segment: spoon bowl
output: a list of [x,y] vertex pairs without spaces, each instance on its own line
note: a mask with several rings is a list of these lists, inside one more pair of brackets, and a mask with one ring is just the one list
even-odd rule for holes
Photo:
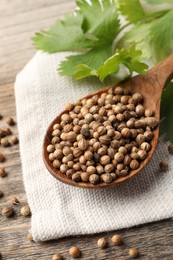
[[[172,55],[148,71],[146,75],[138,75],[118,84],[132,93],[138,92],[142,94],[143,98],[143,105],[145,109],[149,108],[149,109],[153,110],[155,118],[159,121],[160,119],[160,105],[162,92],[167,82],[173,78],[173,53]],[[158,126],[153,132],[154,136],[150,143],[151,145],[151,149],[148,153],[148,155],[145,160],[142,161],[139,166],[136,170],[131,170],[128,175],[124,177],[120,177],[108,184],[102,182],[96,185],[89,183],[79,182],[75,182],[59,171],[58,169],[54,168],[52,163],[49,159],[49,155],[47,151],[47,147],[51,142],[52,137],[53,125],[60,122],[61,116],[64,112],[68,112],[68,110],[64,110],[54,119],[48,128],[45,135],[43,143],[43,159],[46,167],[51,174],[58,180],[66,184],[82,188],[97,189],[106,188],[114,186],[117,184],[129,179],[134,176],[142,170],[147,164],[150,160],[156,148],[158,142],[159,130]],[[108,86],[97,91],[80,99],[89,99],[95,95],[99,95],[103,93],[107,93],[112,86]]]

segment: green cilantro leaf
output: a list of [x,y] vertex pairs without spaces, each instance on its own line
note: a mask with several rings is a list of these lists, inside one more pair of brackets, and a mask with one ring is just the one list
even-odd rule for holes
[[147,65],[141,62],[142,55],[142,51],[138,50],[135,49],[135,46],[132,46],[129,50],[123,49],[119,50],[117,49],[114,55],[111,57],[99,68],[97,73],[101,81],[105,81],[103,80],[108,76],[112,74],[116,74],[119,70],[120,69],[120,65],[124,65],[129,71],[129,76],[131,76],[133,71],[143,74],[147,71],[145,70],[149,67]]
[[156,61],[156,63],[160,61],[169,55],[173,52],[173,27],[169,25],[171,25],[173,17],[173,9],[172,9],[164,15],[164,16],[152,21],[149,23],[138,23],[128,32],[122,38],[119,42],[118,45],[120,47],[127,47],[133,44],[135,44],[137,49],[142,50],[144,58],[152,58],[155,63]]
[[163,92],[161,102],[161,115],[160,132],[161,134],[165,134],[166,138],[173,142],[173,104],[172,100],[173,94],[173,84],[172,82],[168,84],[167,85],[164,91]]
[[54,24],[50,30],[46,31],[42,31],[36,34],[32,39],[37,49],[40,49],[50,53],[62,51],[70,51],[68,50],[74,51],[79,49],[80,48],[87,48],[92,46],[92,41],[86,38],[81,28],[83,21],[83,16],[79,14],[71,13],[73,14],[66,15],[64,19],[65,20],[59,20]]
[[112,44],[112,43],[119,31],[120,27],[120,23],[119,21],[117,9],[115,1],[107,0],[102,0],[101,2],[97,0],[90,0],[91,4],[89,4],[84,0],[79,0],[76,2],[78,9],[79,7],[79,12],[84,18],[84,22],[82,27],[85,33],[89,33],[89,34],[93,35],[99,39],[99,43],[98,41],[99,46]]
[[[129,72],[130,77],[134,71],[143,74],[145,73],[148,66],[141,62],[142,56],[142,52],[136,49],[133,45],[129,50],[123,49],[119,50],[117,49],[114,55],[110,57],[111,49],[103,49],[101,48],[95,52],[92,49],[89,53],[73,56],[67,57],[67,60],[62,62],[60,69],[62,76],[65,70],[65,75],[73,76],[77,79],[80,79],[91,76],[97,76],[102,82],[109,76],[114,76],[118,82],[118,75],[116,75],[119,71],[122,64],[127,68]],[[94,64],[93,60],[97,60]],[[82,64],[78,64],[81,60]],[[95,67],[92,65],[95,64]],[[104,57],[104,59],[101,58]]]
[[132,23],[136,23],[138,21],[143,20],[141,19],[145,18],[145,13],[141,4],[139,0],[131,0],[133,1],[127,0],[118,0],[118,7],[121,14],[122,15],[126,17],[128,21]]

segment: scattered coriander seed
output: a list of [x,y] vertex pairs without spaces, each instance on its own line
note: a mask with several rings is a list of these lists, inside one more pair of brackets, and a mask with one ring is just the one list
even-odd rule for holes
[[6,119],[6,123],[11,126],[13,126],[15,123],[13,118],[11,117],[10,117]]
[[12,136],[11,141],[12,144],[17,144],[19,141],[17,136]]
[[12,197],[11,198],[11,203],[15,205],[18,205],[19,204],[19,200],[14,196]]
[[52,256],[52,260],[62,260],[63,258],[61,254],[57,253]]
[[0,112],[0,121],[3,117],[1,113]]
[[81,253],[79,248],[75,246],[74,246],[70,248],[69,251],[69,255],[75,258],[79,257]]
[[7,175],[6,171],[4,167],[0,167],[0,177],[6,177]]
[[0,162],[3,162],[5,159],[4,155],[1,153],[0,154]]
[[33,237],[31,233],[28,233],[27,235],[27,239],[31,241],[33,241]]
[[0,141],[2,146],[7,147],[9,144],[8,139],[4,137],[5,138],[0,139],[2,140]]
[[31,214],[30,209],[28,205],[26,205],[22,207],[20,211],[21,215],[25,217],[29,216]]
[[139,254],[137,248],[130,248],[129,251],[129,256],[132,258],[136,258]]
[[98,247],[102,249],[104,249],[107,245],[107,241],[105,237],[101,237],[103,238],[98,239],[97,244]]
[[4,195],[4,194],[0,189],[0,197],[1,199]]
[[173,154],[173,144],[171,144],[168,146],[168,150],[169,154]]
[[5,135],[11,135],[12,133],[11,129],[9,128],[4,128],[3,131],[4,129]]
[[122,242],[122,237],[119,235],[114,235],[111,239],[111,240],[113,244],[118,246],[122,244],[123,240]]
[[161,171],[164,172],[168,170],[169,166],[168,161],[166,160],[164,160],[160,162],[159,165]]
[[5,136],[6,136],[6,134],[4,130],[5,129],[0,128],[0,136],[1,138]]
[[8,218],[12,216],[14,212],[14,211],[12,207],[6,207],[2,209],[2,216],[4,216]]

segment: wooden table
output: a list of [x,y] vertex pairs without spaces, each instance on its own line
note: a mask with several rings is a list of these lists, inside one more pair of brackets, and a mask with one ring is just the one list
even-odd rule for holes
[[[0,201],[0,211],[4,207],[10,205],[10,198],[13,194],[18,197],[20,201],[20,206],[14,206],[16,213],[14,218],[6,219],[0,215],[0,250],[3,256],[2,259],[17,260],[25,259],[26,260],[42,259],[47,260],[56,252],[60,252],[64,255],[64,259],[70,259],[68,252],[70,246],[74,245],[78,245],[82,251],[82,259],[88,260],[95,259],[103,260],[112,259],[124,260],[128,258],[128,247],[136,247],[140,250],[140,259],[151,260],[158,259],[173,260],[173,224],[172,220],[165,220],[160,222],[118,231],[122,236],[124,240],[124,244],[120,247],[112,246],[110,242],[108,248],[101,250],[97,248],[97,239],[102,236],[109,238],[117,232],[110,232],[102,234],[64,238],[57,241],[41,243],[39,244],[29,241],[26,237],[30,224],[30,218],[25,218],[20,215],[20,207],[26,203],[26,197],[22,180],[22,172],[18,145],[7,148],[0,148],[0,151],[6,153],[6,160],[3,164],[8,173],[8,176],[0,179],[0,190],[4,191],[4,196]],[[0,112],[6,117],[11,116],[15,118],[15,107],[14,90],[13,88],[16,74],[22,69],[35,52],[30,39],[37,30],[44,28],[49,27],[57,17],[62,17],[64,13],[71,11],[75,5],[74,0],[12,0],[0,0]],[[13,132],[17,134],[17,126],[12,127]],[[5,122],[1,120],[0,127],[5,126]]]

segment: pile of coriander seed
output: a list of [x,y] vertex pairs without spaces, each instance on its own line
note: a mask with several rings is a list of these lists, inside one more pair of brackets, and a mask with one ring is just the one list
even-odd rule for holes
[[149,109],[145,109],[142,104],[143,102],[143,96],[139,93],[131,93],[127,90],[117,85],[117,87],[112,87],[106,92],[99,95],[95,95],[90,98],[80,100],[73,104],[68,104],[64,112],[61,116],[60,121],[53,126],[51,143],[46,147],[49,154],[49,159],[52,163],[54,167],[71,179],[75,182],[89,182],[95,185],[102,182],[109,184],[117,178],[127,176],[131,170],[137,169],[140,165],[141,161],[145,160],[151,148],[151,141],[153,137],[153,130],[158,126],[158,122],[154,116],[153,111]]

